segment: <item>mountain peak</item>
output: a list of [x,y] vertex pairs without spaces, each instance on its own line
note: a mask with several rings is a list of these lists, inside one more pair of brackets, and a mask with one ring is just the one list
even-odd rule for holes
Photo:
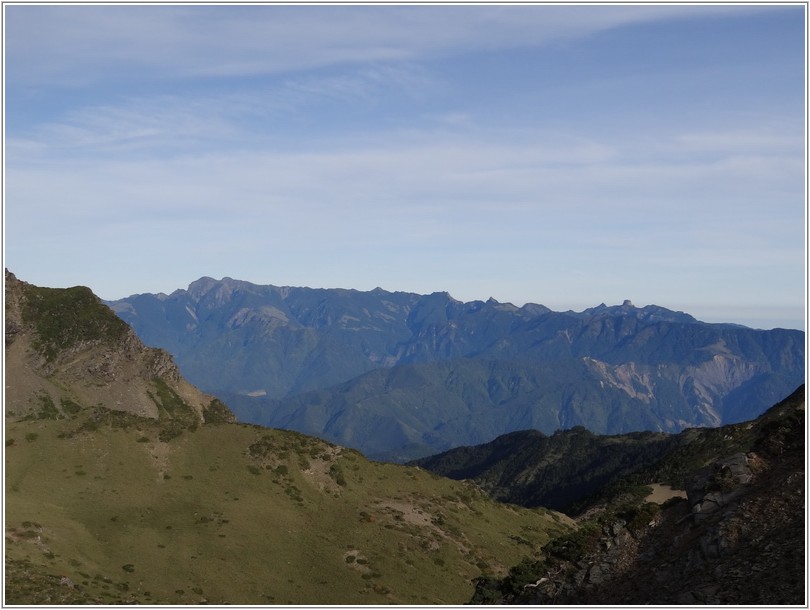
[[456,299],[447,291],[436,291],[426,296],[438,299],[443,299],[452,302],[459,303],[461,302]]
[[246,281],[238,280],[228,277],[224,277],[220,280],[205,276],[190,284],[187,293],[194,301],[199,301],[210,294],[217,306],[231,299],[234,293],[240,289],[249,291],[255,289],[256,285]]
[[218,283],[215,279],[208,276],[204,276],[188,285],[187,293],[194,298],[199,298],[208,292]]

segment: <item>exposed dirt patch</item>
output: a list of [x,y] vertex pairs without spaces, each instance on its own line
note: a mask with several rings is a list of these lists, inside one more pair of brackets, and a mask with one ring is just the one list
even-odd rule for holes
[[164,475],[168,473],[169,467],[169,458],[171,449],[168,443],[160,442],[156,442],[149,445],[149,453],[153,460],[154,465],[157,471],[157,477],[161,483],[164,479]]
[[674,489],[671,486],[657,483],[649,485],[653,491],[646,497],[646,501],[655,503],[660,505],[672,498],[678,497],[683,498],[687,497],[686,491],[682,490]]
[[342,493],[342,489],[335,479],[332,469],[335,464],[335,460],[341,456],[341,450],[339,447],[327,447],[321,457],[309,459],[309,469],[302,471],[308,481],[321,492],[339,495]]
[[399,501],[390,501],[379,504],[380,508],[392,515],[395,521],[405,524],[413,525],[426,530],[432,534],[425,539],[426,548],[430,550],[437,550],[440,546],[438,541],[442,539],[456,546],[461,554],[469,554],[471,550],[468,545],[469,542],[463,532],[448,527],[441,513],[434,513],[424,510],[414,503],[404,500]]
[[47,554],[51,552],[47,544],[48,539],[45,535],[45,531],[43,527],[36,523],[28,522],[23,522],[20,528],[10,526],[6,526],[5,531],[6,543],[18,543],[29,544],[37,548],[42,552]]
[[432,516],[421,509],[412,503],[404,501],[396,502],[394,500],[380,504],[380,507],[392,511],[397,518],[403,522],[422,527],[439,530],[432,522]]
[[367,558],[357,549],[353,549],[346,551],[343,555],[343,560],[348,568],[364,573],[370,572]]

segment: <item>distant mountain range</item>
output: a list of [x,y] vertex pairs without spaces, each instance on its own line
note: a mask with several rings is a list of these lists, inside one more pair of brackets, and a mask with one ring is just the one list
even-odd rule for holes
[[715,426],[751,419],[791,392],[804,381],[804,333],[793,329],[755,330],[737,325],[702,323],[688,314],[653,305],[637,308],[627,301],[617,306],[602,305],[580,312],[556,312],[536,303],[519,307],[493,300],[462,303],[446,293],[423,295],[401,292],[261,286],[238,280],[203,278],[171,294],[142,294],[107,303],[146,343],[169,351],[189,381],[225,401],[242,421],[296,430],[359,449],[375,459],[402,461],[422,457],[458,446],[479,444],[511,431],[533,428],[548,434],[580,424],[595,433],[617,434],[640,430],[675,432],[691,426]]

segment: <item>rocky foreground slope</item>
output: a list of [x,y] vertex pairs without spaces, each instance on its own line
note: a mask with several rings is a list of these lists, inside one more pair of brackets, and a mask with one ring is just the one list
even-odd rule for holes
[[[595,605],[678,604],[801,605],[806,603],[805,426],[805,395],[803,387],[753,422],[713,429],[688,431],[688,441],[661,460],[643,467],[636,474],[600,491],[600,496],[577,520],[577,529],[548,543],[538,559],[525,561],[513,568],[506,579],[480,578],[473,603]],[[680,489],[661,504],[645,501],[652,481],[664,481]],[[655,492],[672,490],[654,483]]]

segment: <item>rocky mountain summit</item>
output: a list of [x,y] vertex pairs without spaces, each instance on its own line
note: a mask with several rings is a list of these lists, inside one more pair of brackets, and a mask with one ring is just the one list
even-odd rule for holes
[[638,307],[628,301],[616,306],[601,305],[579,312],[555,312],[540,304],[515,305],[494,300],[461,302],[445,292],[423,295],[379,289],[366,291],[258,285],[233,279],[202,278],[171,294],[141,294],[107,303],[147,344],[170,351],[189,380],[229,404],[242,421],[300,431],[360,450],[377,460],[406,461],[460,446],[484,443],[506,432],[534,428],[547,434],[580,425],[597,434],[618,434],[641,430],[676,432],[692,426],[715,426],[751,419],[795,389],[804,379],[804,333],[790,329],[756,330],[735,325],[702,323],[688,314],[653,305]]
[[[473,603],[501,603],[537,605],[726,604],[764,605],[805,604],[805,518],[805,396],[803,387],[753,422],[703,431],[691,431],[689,442],[655,464],[646,465],[631,481],[667,480],[686,490],[660,503],[644,502],[646,497],[626,484],[613,487],[615,493],[591,505],[578,519],[578,529],[547,544],[542,558],[515,566],[505,580],[480,579]],[[691,466],[685,463],[684,456],[689,454]]]

